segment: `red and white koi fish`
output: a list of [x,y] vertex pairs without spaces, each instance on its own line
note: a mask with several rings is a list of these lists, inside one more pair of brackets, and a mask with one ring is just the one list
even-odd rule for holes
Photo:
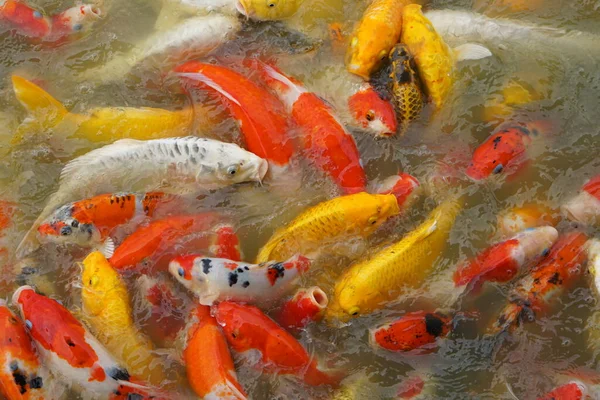
[[318,287],[314,286],[309,288],[300,288],[283,306],[279,314],[277,319],[281,326],[288,329],[299,329],[304,327],[311,322],[320,320],[324,317],[324,312],[328,304],[328,298],[325,292]]
[[47,397],[44,379],[44,374],[39,373],[42,368],[34,345],[25,328],[23,322],[14,315],[6,305],[4,301],[0,301],[0,395],[9,400],[23,399],[42,399]]
[[209,251],[217,258],[224,258],[235,261],[241,261],[242,257],[239,240],[237,235],[233,226],[229,225],[222,225],[214,228],[216,235],[214,244],[210,246]]
[[224,334],[214,318],[210,314],[210,307],[198,305],[192,314],[192,322],[187,334],[187,341],[183,356],[190,385],[196,394],[202,399],[219,400],[245,400],[247,397],[243,389],[237,380],[234,364]]
[[109,259],[113,254],[115,245],[109,234],[117,227],[133,220],[138,220],[145,217],[151,217],[161,201],[165,200],[165,193],[153,192],[144,194],[126,193],[104,194],[87,199],[67,204],[59,208],[38,227],[41,242],[66,243],[89,247],[98,247],[103,254]]
[[177,75],[185,78],[187,82],[201,83],[201,87],[210,89],[218,93],[233,116],[238,122],[248,150],[269,162],[269,171],[273,174],[283,175],[286,171],[294,152],[293,142],[288,135],[288,125],[283,106],[278,98],[265,89],[257,85],[244,76],[226,67],[194,61],[191,61],[175,68]]
[[354,139],[339,121],[332,108],[321,98],[314,93],[309,92],[296,80],[285,75],[273,66],[254,60],[253,64],[267,85],[276,92],[287,108],[296,124],[301,130],[300,139],[305,156],[330,176],[345,193],[357,193],[365,190],[366,178],[358,150]]
[[417,196],[412,196],[419,187],[420,185],[418,180],[414,177],[406,173],[399,173],[399,174],[388,177],[376,185],[372,193],[383,194],[394,194],[397,199],[398,205],[400,209],[405,209],[410,205],[411,201],[407,201],[415,198]]
[[352,119],[353,124],[373,134],[377,137],[390,137],[395,135],[397,131],[397,122],[396,113],[391,102],[383,99],[371,85],[367,83],[363,83],[358,90],[348,98],[348,106]]
[[308,258],[298,255],[284,262],[272,262],[257,264],[251,264],[218,258],[207,258],[197,255],[188,255],[175,258],[169,265],[169,271],[178,281],[197,296],[200,304],[211,305],[215,302],[228,300],[255,303],[279,298],[295,284],[300,276],[308,270],[311,262]]
[[293,375],[302,379],[306,383],[313,386],[324,385],[338,386],[341,378],[327,374],[319,369],[315,360],[296,339],[257,308],[253,306],[230,302],[221,302],[212,308],[217,321],[222,327],[230,347],[238,353],[243,353],[254,350],[260,352],[263,368],[266,372],[284,375]]
[[582,400],[587,398],[588,392],[586,385],[579,381],[571,381],[567,383],[562,385],[547,393],[542,396],[537,398],[537,400]]
[[22,286],[13,293],[13,303],[18,306],[22,318],[25,322],[26,327],[34,342],[43,362],[54,374],[59,376],[65,381],[77,386],[93,395],[108,397],[115,394],[124,388],[130,388],[134,390],[140,390],[149,389],[144,386],[130,382],[130,375],[86,329],[66,308],[54,300],[39,294],[30,286]]
[[567,202],[562,208],[569,219],[586,224],[598,224],[600,221],[600,175],[597,175],[584,184],[579,194]]
[[561,235],[551,249],[547,257],[539,264],[533,270],[530,274],[522,279],[517,285],[511,296],[511,303],[505,307],[493,328],[495,332],[502,331],[518,326],[522,323],[534,320],[537,315],[546,311],[552,299],[560,292],[571,286],[574,281],[583,274],[583,266],[587,258],[585,247],[587,240],[586,234],[579,232],[571,232]]
[[62,42],[66,40],[71,36],[82,32],[102,17],[102,12],[97,6],[86,4],[70,8],[60,13],[50,17],[46,17],[39,11],[32,8],[22,1],[16,0],[4,0],[0,2],[0,25],[5,25],[11,29],[16,33],[30,38],[47,42]]

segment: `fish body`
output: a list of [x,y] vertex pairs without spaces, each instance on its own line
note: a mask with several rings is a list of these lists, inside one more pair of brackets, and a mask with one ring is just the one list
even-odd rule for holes
[[28,334],[23,323],[9,309],[3,301],[0,308],[0,394],[9,400],[26,399],[40,399],[47,398],[44,375],[40,373],[42,368],[37,351]]
[[419,188],[420,184],[416,178],[406,173],[400,173],[386,178],[377,184],[374,190],[374,193],[383,194],[392,194],[396,197],[398,205],[401,210],[404,210],[409,207],[416,195],[415,191]]
[[60,376],[63,380],[79,387],[92,395],[108,397],[115,394],[121,386],[130,387],[140,386],[129,382],[130,378],[128,371],[119,365],[106,349],[85,328],[67,309],[56,301],[36,293],[30,286],[22,286],[13,293],[13,303],[17,305],[28,332],[33,340],[44,364],[56,375]]
[[82,309],[93,334],[113,355],[123,362],[128,371],[138,377],[156,386],[163,384],[166,378],[162,359],[153,353],[154,346],[150,340],[135,326],[127,287],[118,274],[100,252],[92,252],[83,260],[81,299],[82,297]]
[[513,235],[526,229],[544,226],[555,226],[559,223],[559,218],[556,211],[546,205],[539,203],[527,203],[522,206],[513,208],[498,215],[498,230],[504,235]]
[[237,380],[234,364],[224,335],[215,318],[210,315],[210,307],[198,305],[192,314],[192,321],[188,330],[186,345],[183,353],[183,357],[186,368],[188,380],[193,390],[200,398],[214,400],[243,400],[247,398],[246,394]]
[[208,258],[196,255],[177,256],[169,265],[169,270],[173,277],[198,297],[200,305],[210,305],[218,301],[231,301],[255,303],[278,299],[294,285],[302,274],[309,270],[310,260],[303,256],[296,256],[284,262],[275,261],[258,264],[251,264],[219,258]]
[[314,286],[309,288],[302,288],[297,291],[292,298],[285,302],[279,314],[277,319],[281,326],[287,329],[298,329],[303,328],[311,322],[321,320],[328,303],[328,298],[325,292],[318,287]]
[[588,269],[593,279],[593,283],[592,287],[597,298],[600,299],[600,239],[593,238],[589,240],[586,246],[588,261]]
[[418,77],[414,60],[408,50],[407,46],[403,44],[396,44],[389,53],[389,58],[391,62],[391,70],[390,74],[391,86],[390,90],[394,99],[400,123],[400,129],[401,135],[405,133],[410,122],[418,118],[423,107],[424,100]]
[[416,350],[430,350],[437,339],[445,337],[452,330],[452,318],[445,314],[437,312],[430,312],[418,311],[407,314],[392,322],[370,330],[370,344],[375,347],[382,348],[390,351],[401,352]]
[[60,207],[45,221],[37,228],[42,242],[69,243],[90,247],[98,246],[106,257],[111,257],[114,251],[114,244],[110,236],[111,232],[119,226],[134,220],[139,220],[145,217],[151,217],[161,201],[166,200],[164,194],[160,192],[153,192],[144,194],[127,193],[105,194],[67,204]]
[[585,246],[587,239],[586,235],[580,232],[569,232],[559,237],[550,250],[548,256],[517,284],[511,296],[511,303],[505,307],[493,328],[494,331],[502,331],[518,326],[522,323],[531,321],[538,315],[547,309],[552,299],[561,291],[571,286],[574,281],[584,272],[583,267],[587,257]]
[[547,393],[542,396],[537,398],[537,400],[582,400],[587,398],[588,392],[587,386],[583,383],[579,381],[571,381],[562,385]]
[[600,221],[600,175],[597,175],[584,184],[579,194],[568,201],[567,203],[563,205],[562,209],[569,219],[578,222],[591,225],[598,224]]
[[[143,141],[125,139],[92,151],[69,162],[62,170],[58,189],[48,200],[40,215],[17,249],[17,255],[20,259],[37,247],[36,235],[38,226],[58,207],[69,202],[103,193],[131,190],[138,190],[146,192],[158,189],[166,193],[191,193],[224,187],[235,183],[253,181],[262,181],[269,167],[265,160],[233,144],[202,138],[186,137]],[[125,176],[123,170],[129,171]]]
[[344,193],[356,193],[364,190],[366,185],[366,177],[357,147],[354,139],[339,120],[330,106],[314,93],[308,91],[297,81],[286,76],[273,66],[257,62],[258,69],[266,84],[278,94],[280,99],[286,106],[296,124],[301,129],[300,138],[301,145],[305,156],[334,180]]
[[453,276],[454,283],[456,287],[464,286],[477,287],[486,282],[508,282],[527,266],[534,264],[542,258],[549,250],[558,237],[558,233],[555,228],[548,226],[528,229],[507,240],[497,243],[487,248],[472,260],[458,267]]
[[222,302],[212,308],[217,322],[221,325],[231,349],[239,353],[243,353],[252,350],[260,352],[261,360],[267,371],[284,375],[296,375],[306,383],[314,386],[327,384],[337,386],[338,380],[319,370],[316,361],[295,338],[277,324],[256,307],[232,302]]
[[[367,8],[352,36],[347,54],[347,70],[367,80],[371,74],[379,67],[394,45],[399,41],[402,31],[403,24],[402,13],[404,7],[411,2],[408,0],[374,0]],[[378,34],[373,35],[374,31]]]
[[260,263],[272,260],[285,260],[296,254],[310,254],[318,250],[326,244],[348,237],[354,236],[367,237],[389,218],[398,214],[400,210],[395,195],[376,195],[365,193],[358,193],[352,195],[342,196],[317,204],[302,213],[284,227],[278,230],[260,250],[257,256],[256,262]]
[[431,212],[427,220],[420,225],[401,240],[381,250],[370,257],[351,266],[339,279],[335,287],[333,300],[326,312],[326,316],[329,320],[334,319],[347,320],[353,317],[367,314],[382,307],[388,302],[399,297],[404,287],[419,287],[431,271],[437,259],[446,247],[448,238],[456,217],[461,209],[458,201],[450,199],[444,202]]

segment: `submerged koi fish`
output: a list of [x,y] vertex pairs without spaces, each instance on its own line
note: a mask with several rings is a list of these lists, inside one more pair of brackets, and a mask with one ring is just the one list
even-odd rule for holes
[[586,399],[588,394],[588,390],[586,385],[579,381],[571,381],[562,385],[540,397],[537,398],[537,400],[582,400]]
[[518,326],[522,323],[532,321],[538,315],[547,309],[553,297],[563,290],[567,288],[584,272],[583,267],[587,257],[584,246],[587,240],[586,235],[580,232],[570,232],[559,237],[544,260],[534,268],[532,272],[518,283],[511,297],[511,303],[505,307],[493,328],[494,332],[503,331]]
[[299,329],[305,327],[309,322],[321,320],[328,303],[328,298],[325,292],[318,287],[314,286],[309,288],[301,288],[287,301],[283,305],[277,319],[281,326],[287,329]]
[[254,64],[267,85],[276,92],[297,125],[301,130],[300,139],[305,156],[330,176],[344,193],[354,193],[364,191],[366,184],[366,177],[354,139],[346,130],[335,115],[331,107],[315,94],[307,91],[299,82],[286,76],[274,67],[256,60]]
[[562,208],[563,211],[570,220],[592,225],[600,223],[600,175],[597,175],[584,184],[579,194],[568,201]]
[[121,388],[138,389],[145,389],[144,386],[130,382],[130,376],[127,370],[120,366],[105,348],[85,328],[66,308],[54,300],[36,293],[32,287],[22,286],[13,293],[13,303],[18,306],[22,319],[40,354],[42,361],[54,374],[59,376],[65,381],[77,386],[92,395],[108,397],[116,394]]
[[46,399],[48,394],[45,387],[44,374],[41,373],[42,367],[35,347],[21,320],[14,316],[4,302],[0,300],[0,366],[0,394],[9,400],[26,399]]
[[144,194],[127,193],[105,194],[68,204],[60,207],[37,228],[41,238],[41,242],[66,243],[89,247],[96,247],[108,258],[113,256],[115,245],[109,234],[117,227],[133,220],[152,216],[159,203],[166,200],[164,193],[153,192]]
[[198,297],[200,305],[210,305],[218,301],[232,301],[257,303],[277,299],[287,292],[310,267],[310,260],[302,255],[296,256],[284,262],[273,261],[268,263],[252,264],[217,258],[208,258],[198,255],[188,255],[174,258],[169,265],[169,270],[173,277]]
[[505,211],[498,215],[498,230],[504,235],[510,235],[515,234],[526,229],[544,226],[555,226],[559,223],[559,218],[556,211],[546,205],[539,203],[527,203],[522,206],[513,208]]
[[400,210],[395,195],[376,195],[365,193],[358,193],[351,195],[343,196],[320,203],[310,208],[302,213],[284,227],[278,230],[260,250],[256,259],[256,263],[266,262],[270,260],[285,260],[296,254],[311,254],[322,249],[324,245],[353,236],[367,237],[389,218],[398,214]]
[[210,307],[198,305],[191,315],[191,322],[187,334],[187,342],[183,353],[183,357],[186,368],[188,380],[195,393],[203,399],[245,400],[247,397],[243,389],[237,380],[234,364],[224,335],[215,318],[210,315]]
[[247,147],[253,153],[269,161],[271,174],[285,175],[285,171],[294,153],[293,143],[287,133],[288,129],[287,119],[284,113],[283,105],[274,95],[254,83],[242,75],[226,67],[194,61],[190,61],[176,68],[175,72],[189,82],[200,82],[202,87],[206,87],[218,93],[234,117],[238,122]]
[[322,385],[338,386],[339,379],[319,370],[316,360],[311,356],[307,352],[296,339],[272,320],[256,307],[230,302],[222,302],[212,308],[217,321],[222,327],[230,347],[238,353],[242,353],[253,350],[260,352],[262,362],[266,372],[285,375],[294,375],[300,378],[306,383],[313,386]]

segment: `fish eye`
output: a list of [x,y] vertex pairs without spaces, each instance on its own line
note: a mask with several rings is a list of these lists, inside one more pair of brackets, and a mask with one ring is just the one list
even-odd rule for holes
[[503,166],[502,164],[499,164],[493,169],[492,173],[494,174],[498,174],[502,172],[503,170]]
[[184,277],[185,273],[184,269],[181,267],[179,267],[178,270],[178,274],[180,277]]
[[368,222],[370,225],[374,225],[376,224],[378,220],[377,217],[374,216],[369,218]]
[[267,5],[271,8],[275,7],[275,3],[270,3]]
[[366,115],[366,119],[369,121],[373,121],[375,118],[374,112],[372,111],[368,111]]
[[65,226],[61,228],[60,233],[63,236],[69,236],[72,232],[72,231],[71,227],[67,226]]
[[239,169],[239,166],[236,165],[232,165],[227,168],[227,174],[231,176],[235,176]]
[[358,307],[354,306],[356,307],[352,307],[349,311],[349,314],[353,316],[357,316],[358,315],[360,311]]
[[79,31],[82,30],[83,26],[82,24],[76,24],[73,26],[73,30],[75,31]]

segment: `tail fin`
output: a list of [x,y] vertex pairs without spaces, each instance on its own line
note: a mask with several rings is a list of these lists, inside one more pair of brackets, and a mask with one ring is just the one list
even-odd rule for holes
[[[13,89],[17,98],[29,114],[29,118],[40,124],[43,129],[49,128],[57,125],[65,116],[68,112],[64,105],[54,98],[48,93],[32,82],[17,75],[12,76]],[[21,142],[23,138],[23,130],[20,129],[12,140],[13,145]]]

